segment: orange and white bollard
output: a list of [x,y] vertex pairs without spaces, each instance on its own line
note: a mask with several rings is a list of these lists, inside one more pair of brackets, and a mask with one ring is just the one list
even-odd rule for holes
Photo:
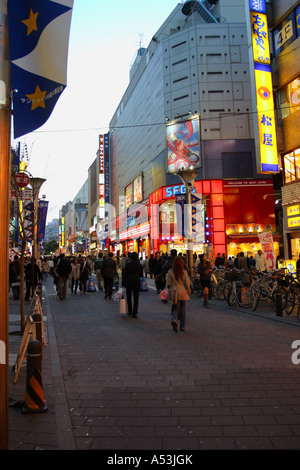
[[26,387],[25,402],[21,413],[27,414],[44,412],[48,411],[47,405],[44,398],[44,394],[43,389],[41,372],[42,368],[42,345],[40,341],[36,340],[31,340],[28,345],[27,352],[27,364]]

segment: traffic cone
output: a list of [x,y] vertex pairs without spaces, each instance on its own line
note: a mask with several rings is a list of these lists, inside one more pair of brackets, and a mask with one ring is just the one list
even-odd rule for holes
[[26,414],[44,412],[48,411],[47,405],[44,398],[44,394],[43,389],[41,372],[42,356],[42,345],[40,341],[36,340],[31,340],[28,345],[27,352],[27,366],[26,385],[25,402],[22,411],[22,413]]

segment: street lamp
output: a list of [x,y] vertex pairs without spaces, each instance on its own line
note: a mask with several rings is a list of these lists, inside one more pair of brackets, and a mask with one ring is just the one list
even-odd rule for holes
[[198,173],[197,171],[192,168],[187,168],[181,170],[176,173],[181,179],[185,185],[186,195],[186,203],[188,210],[186,215],[185,220],[187,224],[187,228],[185,228],[185,233],[187,236],[187,252],[188,270],[191,278],[193,274],[193,243],[192,222],[191,199],[191,194],[194,188],[194,181]]
[[37,261],[38,256],[37,247],[37,243],[38,209],[38,204],[39,192],[42,185],[46,180],[46,179],[31,176],[30,179],[30,183],[32,187],[33,197],[33,229],[32,240],[33,244],[32,249],[32,260],[36,259]]

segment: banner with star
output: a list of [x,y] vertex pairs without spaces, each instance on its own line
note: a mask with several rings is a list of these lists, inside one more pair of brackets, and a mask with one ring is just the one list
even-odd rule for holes
[[13,104],[14,138],[18,138],[39,128],[48,120],[59,98],[67,85],[67,64],[69,37],[73,4],[73,0],[8,0],[8,7],[9,40],[11,67],[11,84],[13,92]]

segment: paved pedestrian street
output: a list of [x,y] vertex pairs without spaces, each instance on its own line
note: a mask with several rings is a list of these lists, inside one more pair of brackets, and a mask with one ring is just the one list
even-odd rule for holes
[[[137,319],[120,315],[119,305],[104,299],[104,292],[89,292],[84,295],[74,295],[68,290],[66,299],[60,301],[50,280],[43,285],[43,308],[48,346],[43,346],[43,386],[48,412],[24,415],[17,406],[10,408],[10,449],[80,450],[133,451],[141,450],[164,451],[178,451],[215,450],[300,449],[300,363],[300,352],[292,348],[292,343],[300,339],[300,322],[295,318],[280,318],[266,305],[260,306],[256,312],[228,307],[224,302],[211,300],[207,310],[202,305],[204,301],[193,294],[187,305],[186,331],[175,333],[171,327],[170,304],[161,302],[155,290],[153,281],[148,279],[149,292],[140,292],[139,314]],[[10,396],[17,400],[24,400],[26,381],[26,365],[23,365],[17,384],[12,385],[13,371],[10,372]],[[18,302],[10,299],[10,332],[17,330]],[[21,336],[10,334],[10,355],[12,364],[21,340]]]

